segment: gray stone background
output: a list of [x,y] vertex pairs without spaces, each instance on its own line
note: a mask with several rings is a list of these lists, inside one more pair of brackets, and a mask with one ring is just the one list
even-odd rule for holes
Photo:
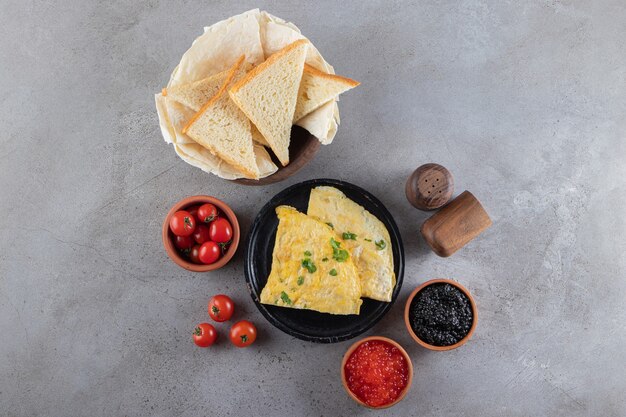
[[[356,415],[483,416],[621,416],[626,415],[626,223],[626,117],[626,3],[622,1],[447,1],[421,2],[135,1],[46,2],[3,0],[0,16],[0,233],[0,414],[10,416],[196,416],[333,416]],[[388,315],[368,333],[392,337],[408,349],[417,372],[410,393],[399,405],[383,412],[371,412],[354,404],[343,390],[339,376],[340,359],[351,342],[320,346],[296,340],[270,326],[257,311],[244,287],[242,251],[220,272],[199,275],[181,270],[166,257],[160,241],[161,221],[171,205],[187,195],[212,194],[228,202],[238,214],[245,235],[255,214],[270,197],[291,184],[315,177],[339,178],[367,188],[386,204],[403,232],[407,266],[402,294]],[[153,98],[202,27],[257,6],[297,24],[341,74],[360,80],[362,85],[341,99],[342,124],[334,144],[323,148],[312,163],[286,182],[258,188],[237,185],[206,174],[180,161],[160,136]],[[458,193],[468,188],[482,201],[495,222],[492,228],[453,257],[442,260],[427,250],[417,231],[427,215],[412,208],[403,197],[404,180],[417,165],[433,161],[447,166],[455,175]],[[433,277],[452,277],[467,286],[478,300],[480,321],[473,340],[455,352],[433,353],[416,346],[404,328],[402,312],[407,295],[417,285]],[[226,341],[227,326],[219,326],[221,341],[213,349],[196,349],[190,338],[195,323],[207,320],[206,303],[211,294],[229,293],[237,302],[237,319],[249,318],[258,325],[260,336],[254,347],[238,351]]]

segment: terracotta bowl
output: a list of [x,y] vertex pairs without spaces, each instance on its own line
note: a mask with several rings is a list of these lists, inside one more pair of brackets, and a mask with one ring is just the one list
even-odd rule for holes
[[[341,366],[341,377],[344,388],[348,394],[354,401],[363,406],[372,409],[382,409],[391,407],[401,401],[406,395],[411,387],[413,376],[413,365],[409,356],[402,346],[393,340],[382,336],[370,336],[353,343],[344,355]],[[408,377],[407,384],[403,391],[395,401],[385,405],[377,407],[373,407],[363,402],[349,389],[346,378],[345,371],[345,366],[352,353],[363,343],[374,340],[386,342],[396,347],[404,357],[408,365]]]
[[[418,344],[425,348],[435,351],[445,351],[455,349],[465,344],[471,337],[474,332],[478,321],[478,317],[476,304],[471,294],[467,289],[457,282],[449,279],[434,279],[426,282],[419,286],[410,294],[405,306],[404,316],[405,324],[410,335]],[[429,344],[417,337],[410,324],[409,315],[410,306],[414,298],[421,290],[430,285],[439,283],[444,283],[449,284],[457,288],[466,295],[470,302],[472,310],[473,320],[470,330],[465,337],[455,344],[447,346],[437,346]]]
[[245,185],[265,185],[275,183],[287,179],[298,171],[313,159],[320,147],[320,143],[318,139],[303,128],[294,125],[292,128],[289,150],[290,163],[284,168],[270,150],[271,158],[279,168],[275,173],[267,177],[258,180],[246,179],[241,179],[233,180],[234,182]]
[[[222,201],[214,197],[202,195],[198,195],[185,198],[174,205],[167,214],[162,225],[162,239],[164,247],[169,257],[179,266],[190,271],[197,272],[205,272],[218,269],[227,264],[236,252],[240,238],[240,228],[237,218],[234,213],[228,205]],[[183,257],[178,251],[174,245],[173,240],[174,236],[169,229],[169,225],[170,219],[176,211],[185,209],[191,206],[204,204],[206,203],[212,203],[223,213],[232,225],[233,233],[232,241],[227,251],[217,262],[207,265],[193,263]]]

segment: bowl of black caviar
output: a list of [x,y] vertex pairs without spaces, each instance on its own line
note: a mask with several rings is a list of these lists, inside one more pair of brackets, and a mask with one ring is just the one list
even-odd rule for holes
[[406,303],[404,316],[406,326],[412,338],[420,345],[430,350],[441,351],[456,349],[466,343],[471,337],[476,327],[478,319],[475,301],[467,289],[460,284],[450,279],[433,279],[422,284],[411,293]]

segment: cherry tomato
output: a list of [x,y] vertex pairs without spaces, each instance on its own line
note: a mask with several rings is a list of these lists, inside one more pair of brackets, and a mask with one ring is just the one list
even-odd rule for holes
[[199,207],[198,212],[198,219],[202,222],[206,223],[210,223],[218,217],[218,210],[214,205],[210,203],[206,203]]
[[199,224],[194,232],[193,237],[193,238],[197,244],[202,244],[210,240],[210,238],[209,227],[203,224]]
[[232,228],[228,220],[224,218],[218,218],[211,223],[209,227],[210,235],[210,239],[215,242],[220,243],[224,243],[229,242],[232,238]]
[[194,231],[196,226],[196,222],[194,217],[190,215],[190,213],[184,210],[180,210],[175,213],[170,220],[170,228],[175,235],[180,236],[190,236]]
[[199,206],[197,205],[196,205],[186,208],[186,212],[187,211],[196,219],[197,223],[200,223],[198,215],[198,210]]
[[208,313],[212,319],[218,322],[223,322],[228,320],[232,317],[234,310],[234,303],[231,298],[222,294],[213,296],[209,301],[208,306]]
[[209,347],[214,343],[217,338],[217,332],[215,328],[211,324],[207,323],[199,323],[196,327],[193,333],[193,340],[196,345],[200,347]]
[[174,243],[175,247],[181,250],[187,250],[191,248],[194,244],[194,239],[190,236],[176,236],[175,235],[173,244]]
[[221,252],[220,248],[218,244],[212,241],[209,241],[202,244],[199,249],[199,257],[200,261],[204,264],[211,264],[217,261],[221,256]]
[[245,347],[251,345],[256,340],[257,332],[256,327],[249,321],[244,320],[238,322],[233,325],[230,331],[230,339],[233,344],[238,347]]
[[202,264],[202,262],[199,257],[199,253],[200,245],[194,245],[191,249],[189,253],[189,257],[192,262],[196,264]]

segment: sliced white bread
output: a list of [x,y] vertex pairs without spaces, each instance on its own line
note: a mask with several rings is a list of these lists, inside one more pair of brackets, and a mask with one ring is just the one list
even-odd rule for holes
[[242,67],[244,59],[243,55],[229,73],[218,93],[207,102],[194,116],[184,128],[183,132],[214,154],[238,169],[248,178],[258,179],[260,174],[256,161],[253,146],[250,123],[246,116],[228,96],[227,89],[240,77],[245,73]]
[[302,80],[300,84],[297,103],[293,119],[294,123],[313,111],[334,99],[339,95],[359,85],[359,82],[348,78],[323,72],[307,64],[304,65]]
[[269,148],[270,146],[268,142],[265,139],[262,134],[261,134],[253,123],[250,123],[251,127],[251,132],[253,141],[259,144]]
[[289,147],[292,123],[308,45],[308,40],[302,39],[288,45],[255,68],[229,89],[229,94],[232,99],[259,130],[284,167],[289,163]]
[[231,70],[227,70],[195,82],[166,88],[163,89],[163,95],[188,107],[196,112],[200,111],[203,105],[207,103],[212,97],[216,95],[224,83]]

